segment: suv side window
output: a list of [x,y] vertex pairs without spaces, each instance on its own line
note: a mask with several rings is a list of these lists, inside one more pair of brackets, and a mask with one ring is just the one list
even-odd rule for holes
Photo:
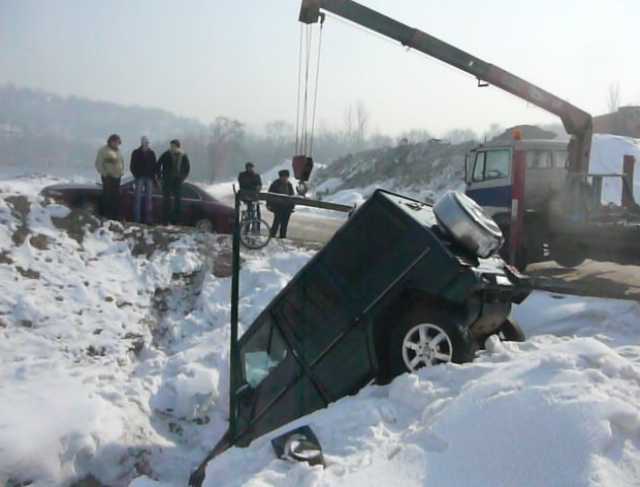
[[485,160],[486,156],[486,152],[477,152],[475,162],[473,173],[473,181],[483,181],[484,179]]
[[484,176],[484,180],[499,179],[508,177],[510,173],[511,158],[509,150],[495,150],[486,152],[486,158]]
[[265,314],[262,318],[263,321],[257,326],[255,332],[242,347],[240,352],[244,366],[244,373],[247,383],[254,388],[264,380],[269,375],[270,371],[286,358],[288,352],[286,344],[280,332],[273,322],[269,315]]

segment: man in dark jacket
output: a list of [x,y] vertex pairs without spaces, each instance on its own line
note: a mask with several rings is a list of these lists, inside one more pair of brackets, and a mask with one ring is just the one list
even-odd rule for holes
[[130,170],[135,179],[134,210],[134,220],[139,223],[143,222],[141,215],[142,200],[144,196],[144,223],[152,223],[152,199],[153,185],[158,174],[158,170],[155,152],[149,146],[149,140],[146,136],[142,136],[140,147],[134,150],[131,155]]
[[163,216],[164,224],[178,224],[181,216],[181,204],[182,184],[189,174],[190,170],[190,165],[188,157],[181,149],[181,145],[179,140],[175,139],[170,142],[170,149],[161,155],[159,162],[159,169],[162,182],[163,198]]
[[245,171],[239,173],[238,177],[238,181],[240,190],[259,192],[262,187],[262,182],[261,178],[259,174],[255,172],[255,165],[251,162],[247,162],[245,166]]
[[[286,238],[287,229],[291,213],[293,212],[294,204],[287,202],[272,202],[267,205],[268,209],[274,213],[274,218],[271,230],[271,236],[275,237],[279,228],[279,238]],[[278,179],[272,182],[269,188],[269,192],[274,193],[294,196],[294,190],[292,185],[289,181],[289,170],[280,170]]]
[[[258,192],[262,190],[262,181],[260,175],[255,172],[255,165],[251,162],[247,162],[245,166],[245,171],[239,173],[238,180],[239,187],[241,191]],[[256,202],[255,198],[245,197],[243,200],[249,210],[252,204],[252,208],[255,208],[255,216],[259,219],[261,218],[260,205]]]

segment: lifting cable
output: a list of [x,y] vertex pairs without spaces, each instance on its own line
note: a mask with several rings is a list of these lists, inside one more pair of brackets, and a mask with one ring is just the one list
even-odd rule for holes
[[311,110],[309,110],[309,81],[312,76],[311,68],[313,41],[313,24],[301,26],[298,61],[298,77],[296,123],[295,154],[311,156],[317,107],[322,36],[325,16],[321,14],[320,21],[320,31],[318,43],[318,49],[313,92],[313,98]]
[[296,118],[295,141],[295,154],[299,154],[300,145],[299,142],[300,129],[299,131],[300,123],[300,113],[301,83],[302,61],[303,35],[303,26],[301,23],[300,27],[299,44],[298,67],[297,90]]
[[302,154],[307,154],[308,124],[308,93],[309,77],[311,61],[311,51],[313,30],[312,29],[312,24],[308,24],[306,27],[305,50],[305,66],[304,89],[302,120]]
[[320,21],[320,31],[319,35],[318,48],[315,83],[313,104],[311,124],[310,136],[309,149],[309,156],[311,157],[312,153],[314,132],[315,126],[318,92],[320,70],[320,66],[322,43],[322,38],[324,22],[325,18],[323,14]]

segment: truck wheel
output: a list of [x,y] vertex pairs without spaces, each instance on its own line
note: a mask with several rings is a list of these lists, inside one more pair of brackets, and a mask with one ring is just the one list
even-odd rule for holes
[[551,244],[550,254],[553,260],[563,267],[567,267],[571,268],[576,267],[583,263],[586,259],[586,253],[584,249],[578,246],[556,241]]
[[525,334],[520,326],[517,321],[510,319],[506,319],[505,321],[498,331],[498,334],[502,341],[524,342],[526,338]]
[[521,247],[516,253],[515,262],[510,262],[510,244],[508,240],[507,240],[501,249],[499,253],[500,257],[506,262],[514,266],[518,271],[523,272],[525,271],[529,263],[528,253],[528,249],[525,247]]
[[399,320],[401,324],[392,331],[390,343],[388,362],[390,379],[405,372],[414,372],[420,368],[433,366],[448,362],[463,363],[473,360],[476,346],[468,330],[461,329],[458,325],[437,313],[430,313],[421,308],[409,312]]
[[529,255],[527,247],[522,247],[516,254],[515,263],[515,267],[521,272],[525,272],[527,267],[529,263]]

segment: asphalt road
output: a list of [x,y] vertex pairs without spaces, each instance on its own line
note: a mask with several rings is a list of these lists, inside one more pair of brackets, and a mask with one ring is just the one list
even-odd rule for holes
[[574,269],[564,269],[552,261],[533,264],[527,270],[527,274],[532,277],[536,288],[570,294],[623,299],[640,300],[640,266],[607,262],[599,262],[589,260]]

